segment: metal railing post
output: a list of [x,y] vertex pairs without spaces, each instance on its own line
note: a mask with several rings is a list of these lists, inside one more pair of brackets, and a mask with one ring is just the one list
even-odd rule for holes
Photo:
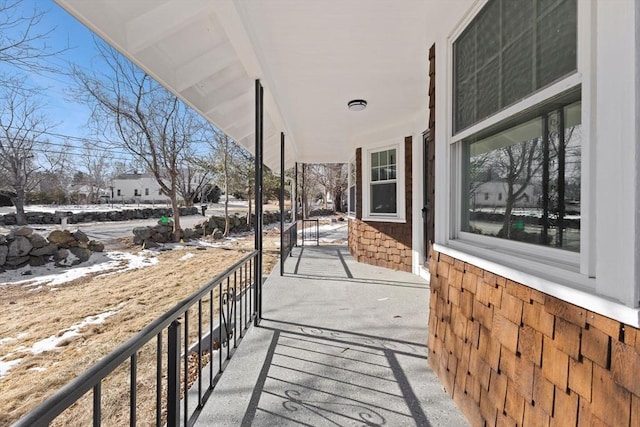
[[284,240],[285,207],[284,209],[285,173],[285,167],[284,163],[285,159],[285,136],[283,132],[281,132],[281,161],[280,174],[281,172],[280,181],[280,224],[281,228],[280,239],[280,276],[284,276],[284,265],[285,257],[282,257],[285,249]]
[[181,324],[177,321],[173,321],[168,329],[168,380],[167,403],[167,427],[178,427],[180,424],[180,349],[181,341],[180,334]]

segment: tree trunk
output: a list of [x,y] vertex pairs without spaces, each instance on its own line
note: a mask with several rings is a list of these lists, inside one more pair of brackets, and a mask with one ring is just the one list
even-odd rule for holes
[[18,225],[27,225],[27,223],[24,208],[26,197],[24,188],[16,188],[16,197],[11,199],[16,209],[16,220]]
[[248,200],[248,210],[247,221],[247,225],[251,226],[251,217],[252,213],[251,204],[251,196],[249,193]]
[[182,236],[181,235],[182,232],[180,224],[180,215],[177,196],[175,189],[175,185],[172,185],[172,193],[170,197],[171,201],[171,205],[173,217],[173,236],[174,242],[179,242]]
[[224,238],[228,236],[230,232],[230,220],[228,212],[229,196],[229,173],[228,162],[229,142],[225,135],[224,143],[225,141],[224,150],[223,164],[224,182],[225,200],[224,205],[225,227],[224,234],[223,232]]
[[509,182],[508,181],[508,185],[506,201],[504,217],[502,231],[503,236],[508,239],[511,239],[512,232],[512,228],[511,213],[513,209],[513,205],[515,204],[515,196],[513,190],[513,183]]

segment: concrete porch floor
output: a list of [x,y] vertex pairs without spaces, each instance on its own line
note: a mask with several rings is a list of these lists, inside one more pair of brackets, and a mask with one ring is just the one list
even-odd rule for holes
[[468,426],[467,422],[428,366],[426,353],[429,285],[417,276],[359,263],[352,258],[345,246],[308,246],[294,249],[293,255],[285,263],[285,276],[280,278],[278,265],[263,286],[263,320],[259,326],[250,329],[229,364],[195,426],[277,426],[292,425],[315,426],[379,425],[392,426]]

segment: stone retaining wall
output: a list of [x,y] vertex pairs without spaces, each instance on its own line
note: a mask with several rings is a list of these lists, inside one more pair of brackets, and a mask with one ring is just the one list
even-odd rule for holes
[[[58,211],[54,213],[46,212],[26,212],[27,224],[61,224],[63,218],[67,218],[67,223],[72,224],[94,222],[100,222],[121,221],[141,219],[158,218],[164,216],[171,217],[172,213],[170,208],[139,208],[135,209],[131,209],[107,211],[84,212],[76,213],[69,211]],[[0,225],[17,225],[16,215],[13,213],[0,215]],[[180,216],[195,215],[199,213],[198,207],[191,207],[189,208],[180,208]]]
[[[133,229],[134,238],[133,240],[134,244],[139,244],[146,248],[156,247],[161,243],[165,243],[173,241],[173,222],[171,221],[165,224],[159,222],[156,226],[137,227]],[[222,238],[225,227],[225,217],[213,215],[204,219],[193,228],[186,228],[183,232],[183,239],[188,240],[205,236],[212,236],[217,239]],[[235,214],[229,216],[230,224],[230,233],[236,233],[252,231],[255,215],[252,215],[251,224],[247,224],[247,214]],[[263,214],[263,224],[272,224],[280,221],[280,212],[273,212],[265,211]],[[286,212],[286,220],[289,221],[291,217],[291,211]]]
[[46,238],[39,234],[35,233],[31,227],[23,227],[12,231],[6,235],[0,235],[0,272],[10,269],[15,269],[27,265],[40,266],[52,261],[58,266],[66,266],[78,264],[88,260],[93,252],[100,252],[104,251],[104,245],[97,241],[91,240],[81,231],[55,230]]

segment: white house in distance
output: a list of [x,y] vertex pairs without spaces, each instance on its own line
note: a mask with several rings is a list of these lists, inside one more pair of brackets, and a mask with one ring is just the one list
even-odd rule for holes
[[157,182],[153,174],[149,173],[140,173],[135,172],[117,175],[113,180],[113,202],[120,203],[170,203],[170,198],[161,191],[161,187]]

